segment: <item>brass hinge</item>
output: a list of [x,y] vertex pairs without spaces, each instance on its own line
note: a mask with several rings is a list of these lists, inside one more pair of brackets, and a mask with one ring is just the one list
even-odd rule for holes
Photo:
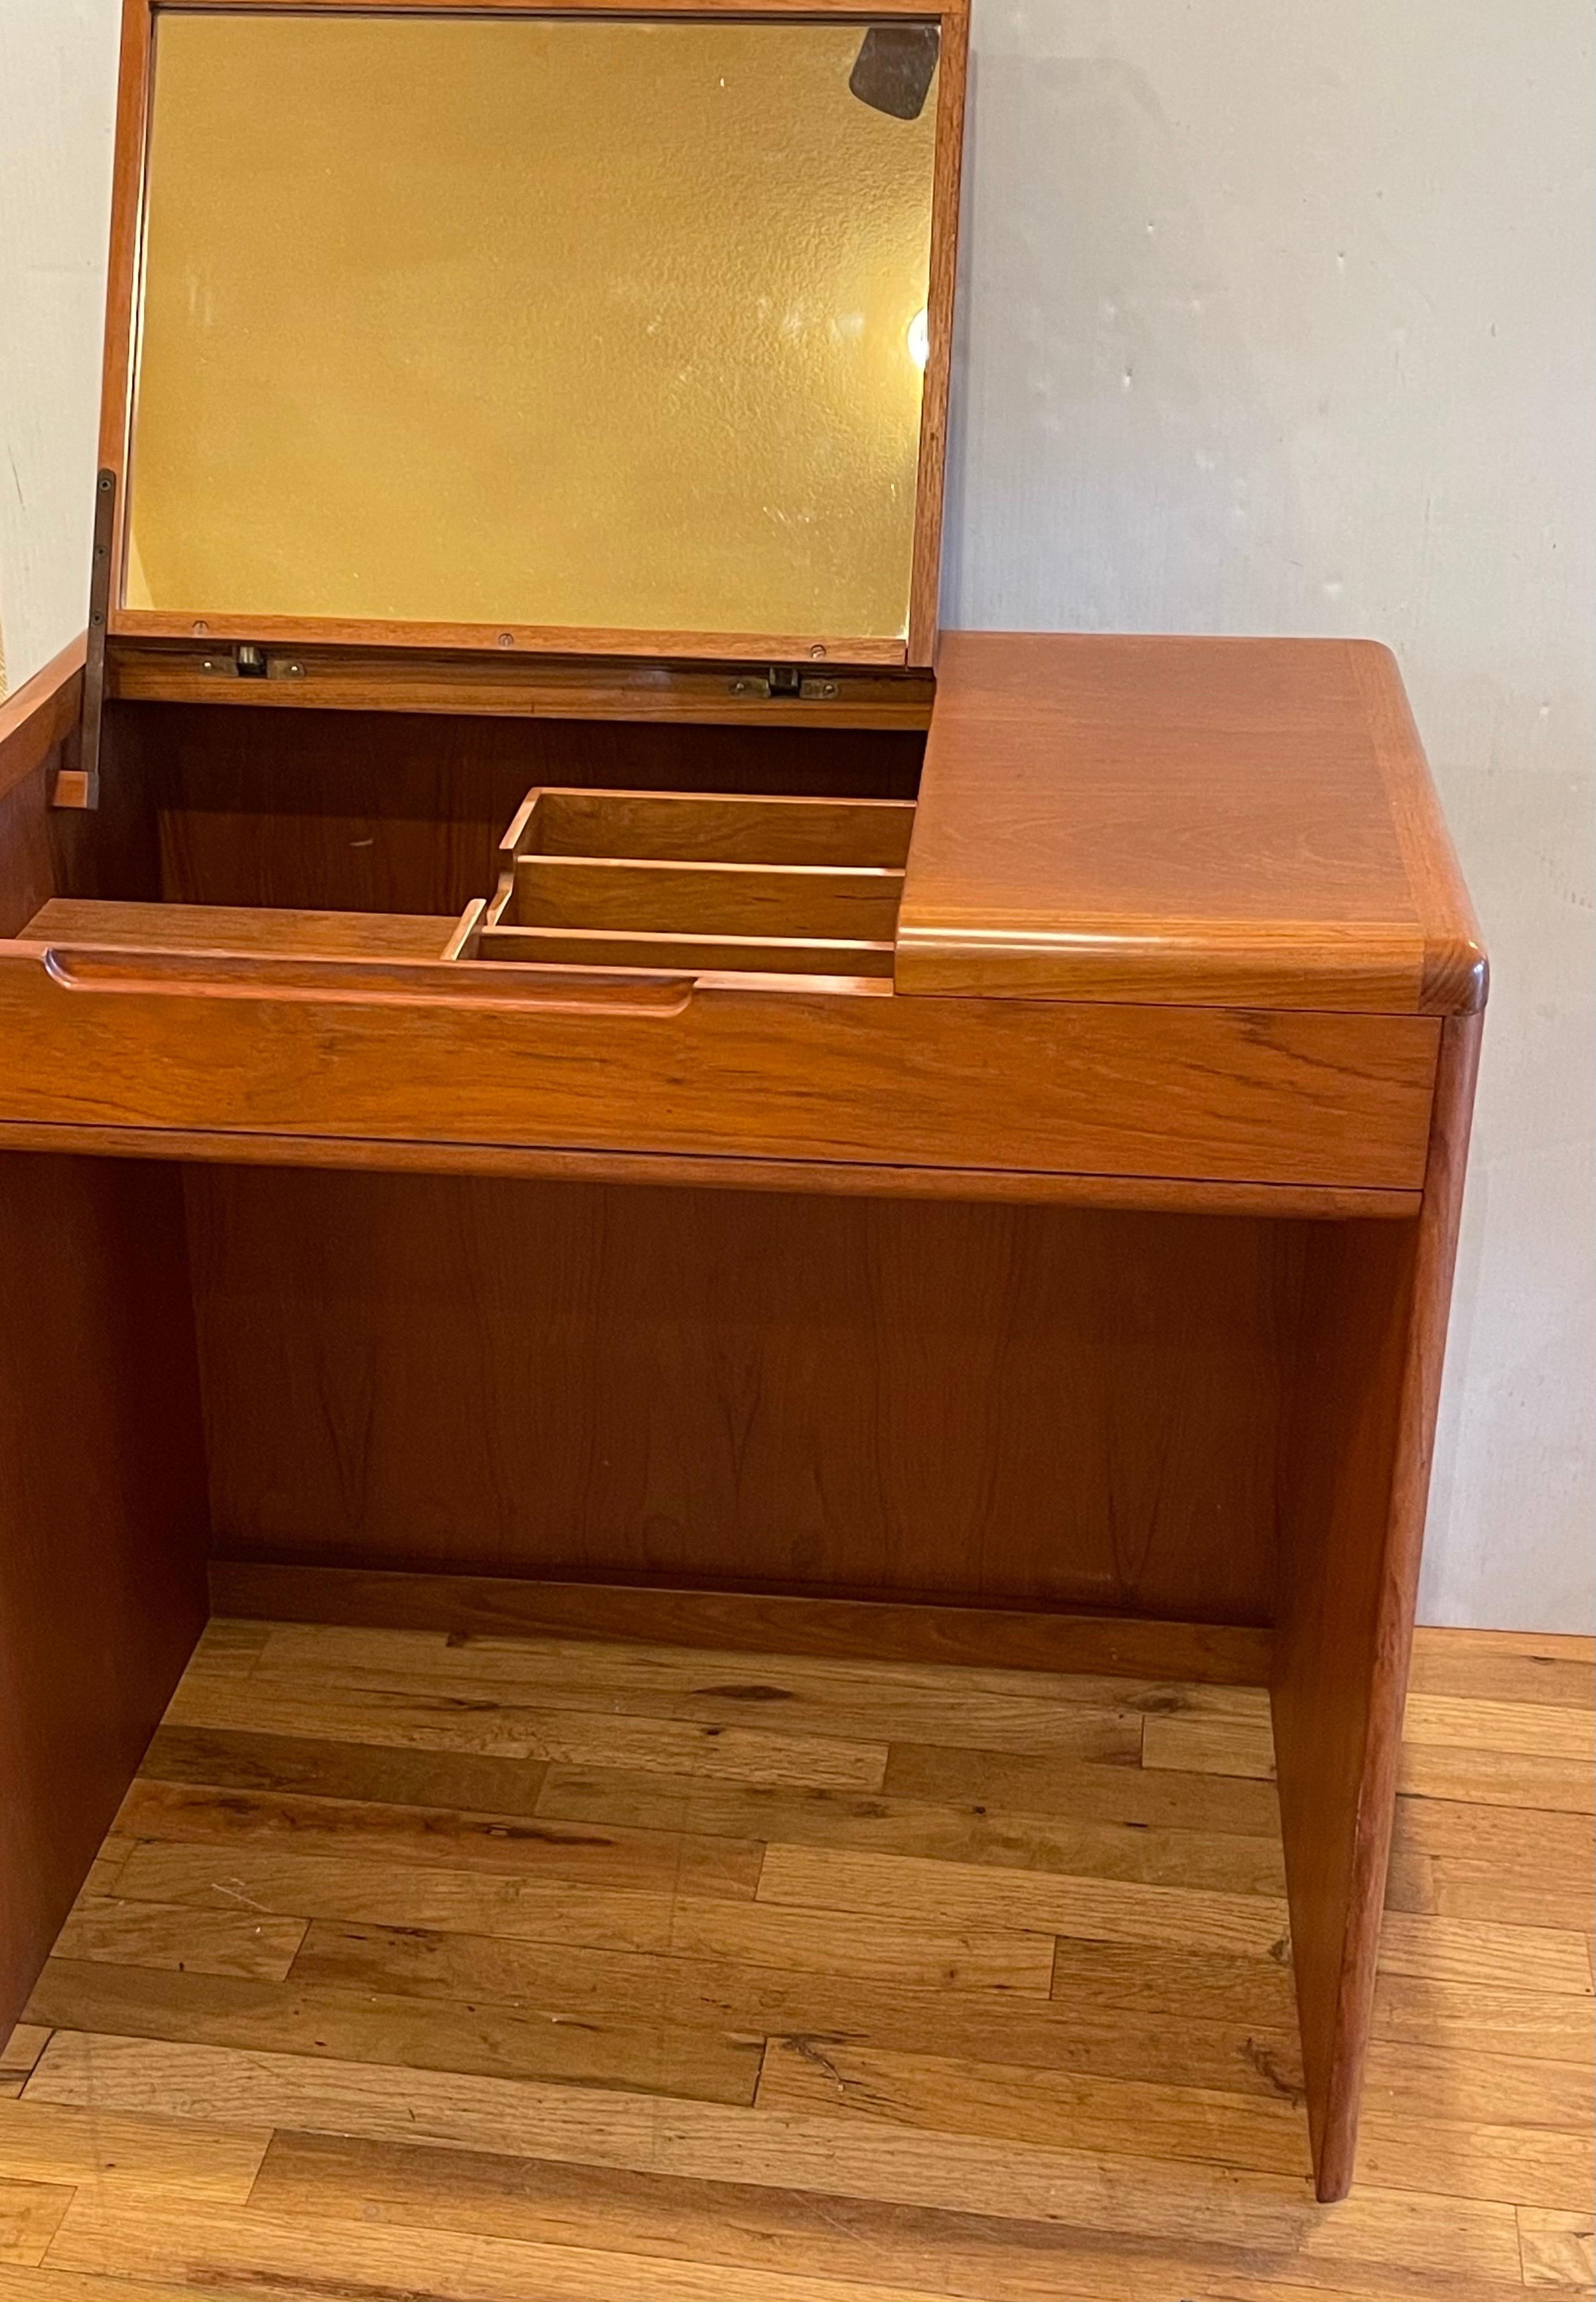
[[760,700],[828,702],[837,700],[841,685],[836,678],[804,674],[797,667],[772,667],[764,672],[740,674],[728,681],[728,691],[733,696]]
[[305,663],[297,657],[273,656],[258,643],[242,643],[229,651],[216,651],[204,657],[198,666],[202,674],[244,679],[293,679],[305,677]]

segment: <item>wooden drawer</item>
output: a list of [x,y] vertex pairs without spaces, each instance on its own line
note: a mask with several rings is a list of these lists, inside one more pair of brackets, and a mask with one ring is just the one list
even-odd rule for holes
[[895,996],[886,981],[678,973],[604,974],[443,957],[447,920],[204,911],[181,906],[55,903],[0,954],[0,1119],[26,1122],[962,1167],[1408,1189],[1423,1181],[1439,1025],[1433,1019]]

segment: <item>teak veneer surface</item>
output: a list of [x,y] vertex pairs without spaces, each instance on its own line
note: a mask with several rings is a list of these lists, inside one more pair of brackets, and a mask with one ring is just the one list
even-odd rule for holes
[[[1167,1218],[1081,1210],[228,1167],[188,1174],[197,1322],[207,1407],[213,1522],[219,1549],[235,1557],[605,1581],[638,1577],[1100,1608],[1245,1625],[1270,1619],[1274,1571],[1273,1499],[1282,1362],[1299,1242],[1294,1224],[1230,1216]],[[1183,1352],[1175,1339],[1200,1320],[1204,1350]]]
[[896,997],[884,986],[839,989],[797,979],[774,991],[749,979],[550,979],[492,963],[221,957],[180,949],[123,950],[33,938],[0,952],[0,1026],[13,1057],[3,1115],[21,1122],[255,1130],[784,1158],[1413,1189],[1423,1181],[1439,1023],[1432,1019]]
[[1385,649],[1353,642],[1113,637],[945,633],[900,923],[896,981],[901,991],[1411,1012],[1462,1011],[1483,999],[1483,954],[1392,659]]
[[[1516,1751],[1590,1750],[1596,1693],[1590,1641],[1420,1632],[1407,1753],[1444,1746],[1457,1769],[1447,1796],[1404,1786],[1373,2030],[1358,2191],[1336,2207],[1315,2204],[1264,1688],[1171,1674],[1192,1652],[1186,1632],[1141,1625],[1134,1654],[1055,1646],[1047,1669],[844,1659],[833,1609],[786,1618],[808,1654],[580,1641],[500,1625],[446,1633],[453,1586],[434,1584],[432,1629],[213,1621],[0,2064],[0,2291],[6,2302],[96,2302],[186,2293],[402,2293],[421,2302],[685,2302],[724,2291],[769,2302],[1501,2302],[1592,2293],[1591,1815],[1496,1802],[1495,1763]],[[1221,1726],[1260,1749],[1216,1771],[1208,1738]],[[882,1778],[865,1791],[835,1779],[842,1759]],[[736,1627],[702,1601],[708,1643]]]

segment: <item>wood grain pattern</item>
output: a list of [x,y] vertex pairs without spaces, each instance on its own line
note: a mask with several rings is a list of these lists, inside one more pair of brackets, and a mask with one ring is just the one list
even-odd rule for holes
[[59,896],[44,904],[26,926],[28,940],[135,952],[159,949],[206,953],[425,962],[438,961],[456,923],[451,918],[371,912],[268,911],[247,907],[97,901]]
[[1390,654],[1358,643],[1143,639],[959,633],[945,634],[900,925],[896,980],[899,991],[1407,1012],[1476,1007],[1483,998],[1483,957]]
[[828,866],[903,870],[913,827],[913,803],[898,800],[835,800],[802,796],[715,795],[540,786],[528,793],[500,844],[506,861],[533,856],[773,866]]
[[[111,705],[108,715],[128,755],[122,769],[161,819],[165,897],[176,902],[454,915],[495,886],[505,830],[532,786],[662,792],[911,802],[918,787],[923,735],[830,726],[762,705],[743,725],[526,716],[513,698],[501,716],[462,715],[400,709],[407,692],[379,686],[362,709],[219,709],[164,704]],[[298,683],[234,683],[258,691]]]
[[[1396,2269],[1508,2276],[1518,2257],[1512,2205],[1443,2199],[1424,2191],[1370,2192],[1330,2223],[1316,2215],[1301,2180],[1260,2172],[1239,2182],[1236,2170],[915,2131],[882,2121],[794,2116],[683,2100],[663,2119],[652,2096],[357,2064],[290,2055],[63,2033],[32,2084],[42,2099],[80,2105],[91,2096],[122,2111],[163,2105],[168,2116],[215,2120],[246,2105],[281,2127],[703,2179],[894,2200],[902,2205],[1076,2224],[1112,2240],[1160,2230],[1167,2247],[1229,2246],[1244,2253],[1344,2264],[1383,2256]],[[100,2267],[136,2271],[135,2225],[119,2204]],[[158,2242],[184,2258],[182,2222],[162,2215]],[[206,2216],[193,2216],[189,2230],[204,2240]],[[53,2258],[70,2266],[71,2257],[59,2242]],[[80,2230],[92,2209],[74,2207]]]
[[68,2106],[34,2098],[0,2105],[0,2172],[9,2180],[31,2181],[92,2194],[125,2187],[135,2196],[160,2192],[172,2203],[223,2205],[246,2203],[270,2138],[270,2129],[212,2126],[189,2121],[176,2128],[161,2115],[124,2114],[109,2106]]
[[[34,941],[0,950],[0,1028],[13,1053],[0,1116],[49,1123],[232,1129],[411,1140],[421,1122],[431,1139],[772,1157],[1404,1189],[1421,1182],[1439,1026],[1430,1019],[895,997],[884,985],[763,990],[710,977],[685,980],[668,1002],[559,981],[485,962],[459,962],[423,979],[356,963],[239,962],[125,958]],[[997,1072],[1010,1089],[995,1102],[987,1090]]]
[[197,1378],[180,1193],[170,1171],[6,1154],[0,1173],[0,2030],[9,2030],[39,1962],[64,1918],[205,1618],[206,1509]]
[[[812,1793],[802,1845],[776,1832],[742,1835],[754,1786],[631,1775],[635,1820],[556,1821],[546,1842],[517,1835],[518,1761],[477,1758],[463,1718],[460,1749],[401,1756],[430,1771],[374,1778],[353,1799],[347,1769],[368,1746],[308,1734],[168,1726],[138,1788],[121,1818],[117,1899],[178,1949],[187,1923],[201,1959],[216,1925],[295,1920],[305,1937],[285,1980],[145,1966],[132,1933],[127,1960],[55,1958],[43,1979],[23,2098],[0,2102],[0,2183],[22,2187],[34,2279],[18,2302],[173,2302],[180,2293],[315,2285],[510,2302],[533,2291],[589,2302],[693,2302],[730,2284],[762,2302],[1504,2302],[1535,2287],[1587,2288],[1591,1977],[1581,1932],[1393,1911],[1375,2004],[1359,2190],[1329,2213],[1315,2204],[1289,1963],[1273,1950],[1283,1916],[1270,1785],[1116,1761],[1054,1763],[1046,1750],[964,1749],[967,1766],[1145,1781],[1155,1791],[1258,1802],[1249,1842],[1273,1865],[1210,1893],[1120,1877],[1111,1844],[1087,1833],[1026,1860],[1033,1773],[987,1783],[992,1846],[910,1858],[855,1843],[869,1794]],[[802,1743],[820,1710],[988,1732],[998,1704],[1093,1716],[1100,1676],[742,1654],[701,1669],[706,1652],[525,1637],[214,1626],[189,1682],[208,1698],[319,1681],[330,1713],[380,1700],[383,1676],[575,1696],[583,1656],[609,1711],[647,1730],[670,1704],[791,1679],[794,1704],[761,1703],[764,1727]],[[1252,1688],[1120,1681],[1149,1718],[1246,1717]],[[1031,1964],[972,1975],[917,1963],[909,1945],[944,1928]],[[1481,1859],[1510,1880],[1534,1816],[1486,1807]],[[471,1816],[412,1803],[454,1766],[462,1789],[503,1785],[506,1811]],[[956,1748],[893,1743],[893,1756],[945,1769],[944,1811],[966,1795]],[[700,1800],[697,1851],[676,1885],[662,1850],[687,1858],[683,1799]],[[1436,1842],[1453,1844],[1455,1802],[1410,1799],[1405,1815],[1434,1808]],[[1587,1705],[1543,1704],[1554,1749]],[[1453,1681],[1470,1732],[1492,1717]],[[800,1794],[773,1789],[772,1827]]]
[[1168,1944],[1229,1955],[1253,1955],[1281,1961],[1289,1954],[1285,1903],[1265,1895],[1229,1895],[1196,1888],[1150,1886],[1140,1882],[992,1870],[977,1866],[773,1845],[767,1850],[759,1890],[760,1899],[804,1907],[890,1912],[912,1909],[952,1920],[976,1908],[1004,1915],[1004,1923],[1078,1940]]
[[704,861],[688,863],[537,853],[521,858],[517,864],[512,903],[495,925],[631,929],[665,935],[738,936],[837,940],[892,940],[903,875],[895,870]]
[[55,2009],[64,2029],[147,2037],[386,2065],[399,2055],[408,2068],[625,2087],[630,2090],[726,2103],[751,2103],[759,2076],[761,2042],[725,2021],[689,2028],[671,2021],[667,2012],[643,2022],[591,2008],[580,2021],[540,2010],[477,2009],[463,2031],[458,2005],[438,2007],[412,1996],[299,1981],[270,1982],[186,1970],[174,1973],[55,1957],[48,1961],[33,1994],[35,2007]]
[[12,2029],[8,2038],[0,2046],[0,2078],[21,2079],[30,2074],[49,2036],[48,2030],[39,2026],[20,2023]]
[[735,691],[744,683],[721,669],[657,663],[529,656],[495,649],[491,655],[438,654],[417,649],[300,647],[290,651],[296,675],[241,681],[228,667],[229,650],[113,638],[108,650],[107,693],[127,701],[229,706],[251,711],[297,710],[539,716],[565,720],[679,721],[696,726],[923,731],[929,722],[934,685],[925,672],[827,670],[825,684],[837,690],[835,697],[750,697]]
[[285,1979],[304,1940],[306,1923],[295,1918],[272,1920],[241,1911],[204,1913],[113,1896],[81,1895],[56,1940],[54,1954],[60,1959],[138,1968],[167,1968],[185,1972],[280,1981]]
[[1352,1229],[1307,1243],[1307,1314],[1284,1492],[1273,1711],[1301,2017],[1322,2197],[1341,2197],[1353,2177],[1360,2070],[1371,2019],[1398,1777],[1423,1531],[1480,1034],[1479,1018],[1456,1017],[1446,1023],[1424,1212],[1412,1234]]
[[13,2181],[0,2177],[0,2263],[33,2266],[40,2263],[71,2200],[72,2194],[62,2188]]
[[1258,1686],[1268,1684],[1270,1638],[1264,1630],[1121,1617],[735,1592],[718,1592],[275,1565],[222,1558],[210,1567],[212,1601],[219,1614],[302,1623],[441,1630],[450,1634],[586,1642],[662,1640],[682,1648],[938,1666],[1181,1680],[1198,1684]]
[[1488,986],[1488,964],[1472,905],[1446,826],[1395,660],[1385,648],[1354,645],[1349,650],[1352,668],[1365,707],[1424,944],[1419,1004],[1424,1011],[1448,1013],[1476,1011],[1483,1005]]
[[[196,1298],[207,1392],[213,1515],[220,1548],[265,1561],[651,1580],[1099,1608],[1261,1625],[1273,1602],[1275,1429],[1295,1247],[1289,1226],[1201,1218],[1137,1234],[1152,1218],[858,1200],[659,1192],[232,1169],[189,1175]],[[991,1624],[992,1654],[1043,1653],[1051,1635],[1084,1665],[1088,1637],[1128,1654],[1123,1632],[1025,1629],[1012,1650]],[[594,1606],[544,1592],[465,1594],[507,1609]],[[599,1601],[604,1628],[647,1620],[660,1599]],[[1171,1346],[1184,1317],[1202,1323],[1200,1355]],[[864,1630],[886,1619],[853,1614],[814,1619]]]
[[1530,2288],[1550,2288],[1585,2292],[1596,2282],[1596,2219],[1589,2210],[1568,2212],[1520,2209],[1518,2216],[1525,2285]]
[[1126,1213],[1211,1214],[1323,1221],[1366,1218],[1403,1222],[1417,1214],[1419,1191],[1242,1184],[861,1163],[801,1162],[457,1144],[217,1131],[0,1121],[0,1147],[102,1156],[398,1173],[474,1175],[539,1181],[592,1181],[788,1193],[797,1190],[847,1197],[899,1197],[974,1204],[1062,1206]]

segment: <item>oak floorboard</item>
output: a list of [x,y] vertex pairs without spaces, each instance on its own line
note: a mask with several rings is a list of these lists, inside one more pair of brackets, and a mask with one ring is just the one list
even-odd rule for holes
[[1596,1819],[1584,1814],[1541,1809],[1515,1809],[1439,1798],[1406,1795],[1398,1800],[1394,1842],[1396,1848],[1487,1864],[1505,1877],[1527,1869],[1539,1873],[1551,1864],[1560,1873],[1589,1874],[1596,1863]]
[[116,2278],[114,2282],[100,2275],[41,2267],[24,2270],[9,2269],[0,2263],[0,2302],[235,2302],[235,2298],[217,2287],[203,2288],[186,2282],[180,2287],[164,2281]]
[[247,1792],[285,1793],[338,1800],[463,1811],[515,1819],[533,1815],[549,1770],[542,1761],[488,1757],[468,1752],[398,1750],[367,1743],[346,1744],[322,1738],[164,1725],[157,1730],[141,1767],[144,1779]]
[[1055,1949],[1053,1989],[1054,2002],[1127,2016],[1146,2016],[1170,2025],[1204,2020],[1233,2021],[1257,2031],[1295,2027],[1295,1986],[1289,1961],[1218,1952],[1189,1950],[1163,1943],[1060,1939]]
[[364,2065],[275,2054],[58,2032],[29,2086],[46,2099],[226,2123],[246,2111],[273,2125],[655,2172],[802,2189],[1019,2218],[1070,2221],[1109,2236],[1135,2236],[1156,2226],[1171,2242],[1221,2244],[1347,2261],[1384,2260],[1398,2267],[1496,2277],[1517,2274],[1517,2228],[1511,2205],[1363,2189],[1331,2216],[1319,2210],[1307,2179],[1261,2173],[1241,2180],[1235,2169],[1139,2156],[1116,2157],[910,2129],[853,2114],[802,2117],[598,2089]]
[[1404,1742],[1411,1747],[1485,1751],[1538,1758],[1571,1760],[1590,1768],[1596,1760],[1596,1714],[1587,1708],[1477,1699],[1457,1694],[1419,1693],[1410,1693],[1404,1721]]
[[1422,2189],[1428,2193],[1450,2193],[1461,2198],[1491,2197],[1529,2208],[1575,2209],[1590,2200],[1596,2187],[1596,2153],[1591,2136],[1524,2126],[1502,2126],[1432,2120],[1393,2120],[1377,2111],[1360,2126],[1359,2165],[1363,2179],[1390,2190]]
[[816,1909],[893,1911],[917,1909],[948,1920],[965,1919],[977,1909],[1002,1915],[1004,1922],[1079,1939],[1162,1943],[1180,1947],[1280,1959],[1289,1949],[1286,1904],[1277,1898],[1054,1874],[989,1869],[979,1866],[773,1845],[767,1852],[760,1882],[760,1900]]
[[23,2079],[31,2072],[50,2036],[47,2028],[21,2021],[13,2029],[8,2038],[0,2046],[0,2078]]
[[37,2095],[0,2105],[0,2176],[12,2180],[96,2189],[110,2181],[208,2205],[242,2204],[247,2200],[271,2137],[263,2126],[174,2120],[159,2105],[129,2114],[110,2104],[61,2105]]
[[689,2027],[584,2013],[577,2020],[456,2003],[437,2004],[402,1995],[303,1983],[263,1983],[232,1977],[110,1968],[53,1957],[35,1987],[34,2005],[48,2011],[60,2028],[241,2048],[258,2048],[414,2070],[615,2085],[637,2092],[743,2104],[752,2101],[759,2073],[760,2042],[726,2024]]
[[1583,1938],[1572,1931],[1388,1911],[1381,1937],[1380,1965],[1383,1971],[1497,1987],[1552,1990],[1590,1998],[1593,1983]]
[[1543,1702],[1564,1708],[1596,1709],[1596,1641],[1567,1636],[1426,1628],[1415,1639],[1409,1684],[1412,1694],[1445,1694],[1479,1701]]
[[1596,2282],[1596,2219],[1588,2204],[1582,2210],[1567,2212],[1521,2208],[1518,2215],[1524,2281],[1526,2287],[1588,2292]]
[[893,1744],[883,1789],[889,1797],[976,1801],[991,1810],[1120,1823],[1138,1827],[1179,1828],[1263,1836],[1279,1845],[1280,1808],[1273,1782],[1223,1777],[1200,1777],[1151,1771],[1141,1766],[1085,1765],[1066,1769],[1044,1756],[965,1751],[953,1745]]
[[1051,1937],[1011,1927],[971,1927],[849,1912],[802,1914],[777,1906],[655,1890],[609,1889],[567,1880],[416,1867],[394,1862],[230,1848],[223,1862],[206,1847],[151,1845],[137,1849],[126,1873],[128,1893],[208,1907],[270,1909],[313,1919],[352,1920],[508,1937],[551,1945],[717,1959],[859,1979],[932,1985],[953,1992],[995,1991],[1046,1997],[1054,1956]]
[[30,2268],[39,2264],[75,2194],[63,2187],[0,2177],[0,2264]]
[[291,1625],[269,1628],[256,1667],[261,1676],[306,1676],[343,1686],[458,1685],[477,1692],[518,1686],[544,1702],[563,1695],[575,1709],[592,1710],[597,1697],[632,1714],[717,1718],[777,1711],[805,1733],[840,1714],[893,1723],[893,1740],[938,1741],[944,1727],[965,1747],[983,1747],[984,1731],[999,1738],[990,1747],[1053,1749],[1071,1714],[1082,1710],[1185,1712],[1268,1718],[1267,1687],[1027,1670],[839,1659],[730,1651],[710,1653],[674,1646]]
[[1314,2200],[1265,1699],[1256,1685],[869,1660],[826,1638],[797,1655],[479,1630],[472,1635],[213,1621],[0,2065],[0,2302],[1491,2302],[1592,2291],[1592,1819],[1584,1787],[1596,1671],[1580,1642],[1420,1634],[1355,2189],[1330,2209]]
[[[287,2132],[273,2138],[254,2197],[263,2210],[477,2232],[571,2245],[617,2246],[627,2253],[698,2262],[721,2270],[791,2269],[833,2280],[862,2279],[982,2302],[1158,2302],[1201,2289],[1244,2302],[1271,2302],[1289,2290],[1274,2282],[1273,2255],[1193,2239],[1175,2253],[1158,2232],[1106,2237],[1086,2225],[915,2206],[824,2192],[587,2167],[540,2160]],[[1381,2302],[1439,2302],[1443,2288],[1422,2270],[1389,2270],[1298,2248],[1291,2255],[1292,2295],[1378,2296]],[[1523,2291],[1516,2272],[1511,2281],[1449,2275],[1446,2302],[1513,2302]],[[738,2293],[729,2278],[712,2293]]]
[[1229,1718],[1186,1718],[1172,1715],[1148,1718],[1144,1724],[1142,1762],[1146,1769],[1273,1781],[1276,1773],[1273,1733],[1267,1721]]
[[1486,1748],[1403,1743],[1399,1771],[1399,1792],[1423,1799],[1441,1799],[1574,1815],[1589,1815],[1596,1811],[1596,1778],[1589,1761],[1557,1755],[1542,1757]]
[[904,2126],[1112,2155],[1197,2160],[1264,2172],[1306,2176],[1312,2172],[1299,2102],[1256,2098],[1241,2104],[1197,2087],[1085,2077],[942,2055],[882,2053],[841,2040],[773,2039],[767,2049],[758,2095],[760,2107],[800,2115],[866,2115]]
[[[379,1857],[416,1869],[432,1864],[609,1887],[752,1898],[757,1886],[762,1851],[758,1843],[667,1830],[630,1830],[569,1825],[282,1794],[216,1793],[199,1787],[140,1780],[135,1783],[118,1817],[118,1830],[139,1839],[200,1845],[220,1852],[256,1847],[321,1854],[340,1862],[352,1856]],[[119,1888],[129,1892],[125,1869]]]
[[[785,1735],[743,1726],[558,1709],[534,1709],[483,1696],[473,1689],[345,1688],[331,1694],[321,1683],[273,1680],[256,1674],[247,1679],[181,1684],[165,1716],[173,1726],[234,1729],[246,1718],[268,1732],[424,1751],[462,1751],[489,1757],[651,1769],[668,1773],[699,1770],[729,1779],[863,1789],[880,1788],[886,1761],[886,1744],[817,1735]],[[1133,1751],[1141,1728],[1138,1717],[1087,1712],[1079,1755],[1116,1757]]]
[[295,1968],[296,1979],[351,1991],[409,1994],[472,2005],[533,2008],[588,2020],[596,2009],[638,2022],[656,2021],[690,2027],[728,2026],[742,2035],[811,2042],[839,2037],[860,2047],[993,2058],[1037,2069],[1132,2079],[1162,2065],[1170,2082],[1274,2098],[1300,2099],[1300,2056],[1287,1995],[1264,2008],[1276,2024],[1186,2019],[1172,2028],[1164,2014],[1119,2003],[1098,2005],[1086,1991],[1046,2002],[1021,1992],[995,1995],[835,1976],[725,1961],[594,1952],[418,1928],[313,1923]]
[[1184,1884],[1236,1893],[1285,1894],[1284,1864],[1278,1839],[1254,1834],[1150,1826],[1131,1821],[1070,1819],[970,1802],[960,1805],[827,1791],[792,1792],[630,1772],[550,1766],[535,1808],[540,1819],[626,1827],[652,1825],[734,1836],[1138,1880],[1147,1884]]
[[190,1909],[113,1896],[80,1898],[56,1940],[55,1956],[119,1966],[166,1968],[188,1972],[281,1981],[285,1978],[304,1937],[306,1922],[297,1918],[265,1918],[242,1910],[199,1912]]
[[1582,1992],[1540,1991],[1388,1971],[1377,1976],[1373,2029],[1374,2040],[1389,2042],[1396,2050],[1438,2048],[1450,2057],[1483,2053],[1590,2069],[1596,2059],[1592,2033],[1593,2002]]

